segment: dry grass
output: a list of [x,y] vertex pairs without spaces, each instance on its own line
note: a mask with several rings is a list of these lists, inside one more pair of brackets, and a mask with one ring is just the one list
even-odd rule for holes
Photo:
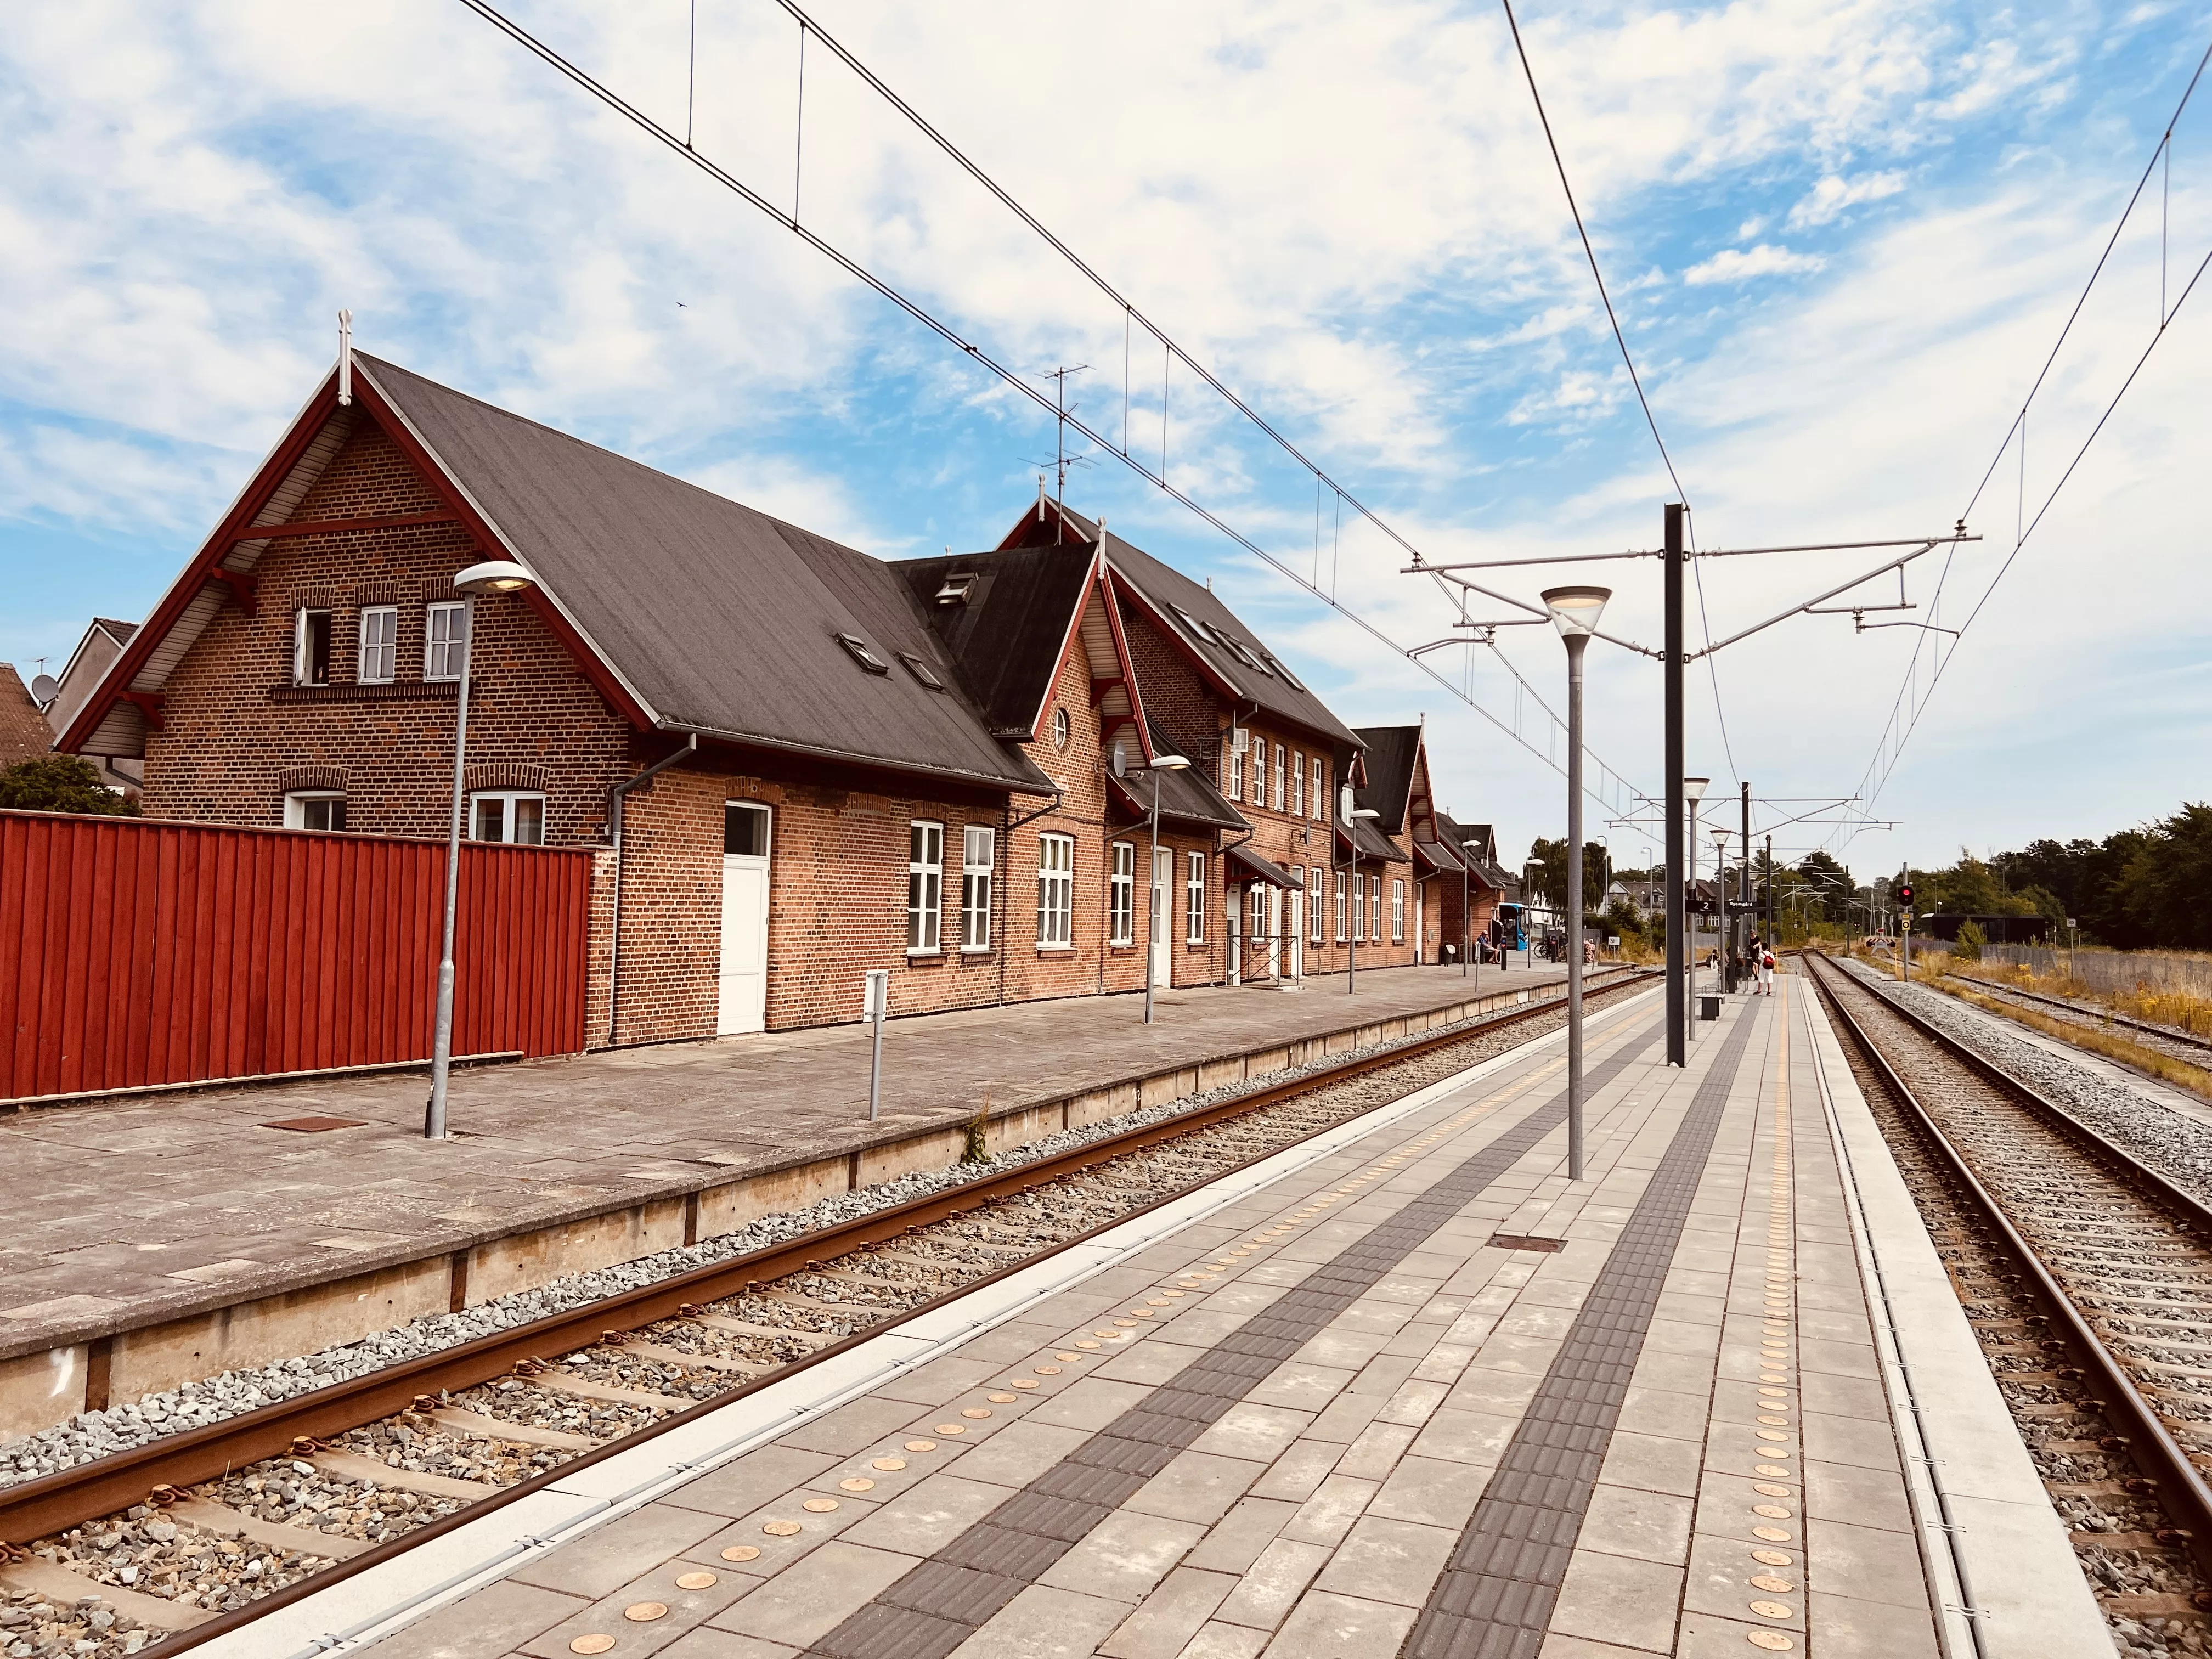
[[2143,982],[2127,988],[2104,988],[2061,973],[2035,975],[2024,966],[2011,966],[1987,961],[1949,965],[1948,972],[1995,984],[2104,1006],[2139,1019],[2171,1026],[2201,1036],[2212,1037],[2212,1000],[2182,990],[2156,988]]
[[2112,1030],[2075,1024],[1967,989],[1962,976],[1954,975],[1934,983],[1937,988],[1976,1007],[2076,1048],[2135,1068],[2208,1100],[2212,1100],[2212,1072],[2139,1044]]

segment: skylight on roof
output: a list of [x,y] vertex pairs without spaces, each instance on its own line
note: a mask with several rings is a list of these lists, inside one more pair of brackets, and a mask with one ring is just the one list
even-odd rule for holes
[[841,632],[835,635],[836,640],[860,666],[869,672],[878,675],[888,675],[890,667],[858,635]]
[[1268,667],[1294,689],[1303,691],[1307,690],[1303,684],[1281,661],[1271,653],[1267,653],[1267,663]]
[[946,575],[933,598],[939,605],[965,605],[980,579],[980,572],[951,572]]
[[917,653],[900,651],[896,654],[916,680],[930,690],[942,692],[945,689],[944,682],[931,668],[925,659]]

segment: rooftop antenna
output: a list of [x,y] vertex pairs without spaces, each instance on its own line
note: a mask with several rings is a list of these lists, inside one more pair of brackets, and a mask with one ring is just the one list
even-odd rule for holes
[[[1055,504],[1064,509],[1066,477],[1069,464],[1066,446],[1066,417],[1070,411],[1066,400],[1066,380],[1068,376],[1087,371],[1088,364],[1072,367],[1061,366],[1042,377],[1054,380],[1056,392],[1056,484]],[[1062,526],[1056,528],[1055,540],[1056,545],[1064,534],[1064,520]]]
[[341,406],[349,406],[352,401],[352,366],[351,320],[350,309],[340,309],[337,313],[338,336],[337,402]]

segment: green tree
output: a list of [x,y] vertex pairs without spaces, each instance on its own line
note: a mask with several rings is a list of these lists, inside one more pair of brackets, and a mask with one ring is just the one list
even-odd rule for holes
[[1970,920],[1962,924],[1954,947],[1954,954],[1963,960],[1978,961],[1981,957],[1988,939],[1984,930],[1977,923]]
[[2119,906],[2152,945],[2198,950],[2212,949],[2212,804],[2185,804],[2181,811],[2153,828],[2127,861],[2118,885]]
[[137,816],[139,805],[103,786],[98,770],[88,762],[75,755],[49,754],[14,764],[0,773],[0,808],[86,814]]

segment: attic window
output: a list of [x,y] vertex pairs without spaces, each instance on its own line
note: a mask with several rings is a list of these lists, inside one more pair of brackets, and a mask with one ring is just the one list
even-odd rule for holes
[[934,597],[936,603],[941,605],[964,605],[969,601],[980,578],[976,572],[951,572],[947,574]]
[[1217,640],[1235,656],[1247,665],[1263,673],[1270,672],[1253,650],[1238,639],[1217,627],[1211,630]]
[[931,690],[942,691],[945,688],[943,681],[935,674],[923,658],[915,653],[901,652],[896,654],[916,680]]
[[1284,665],[1271,653],[1267,654],[1267,666],[1294,689],[1303,692],[1307,689]]
[[890,668],[861,638],[854,635],[841,632],[835,635],[836,640],[861,667],[872,674],[887,675]]

